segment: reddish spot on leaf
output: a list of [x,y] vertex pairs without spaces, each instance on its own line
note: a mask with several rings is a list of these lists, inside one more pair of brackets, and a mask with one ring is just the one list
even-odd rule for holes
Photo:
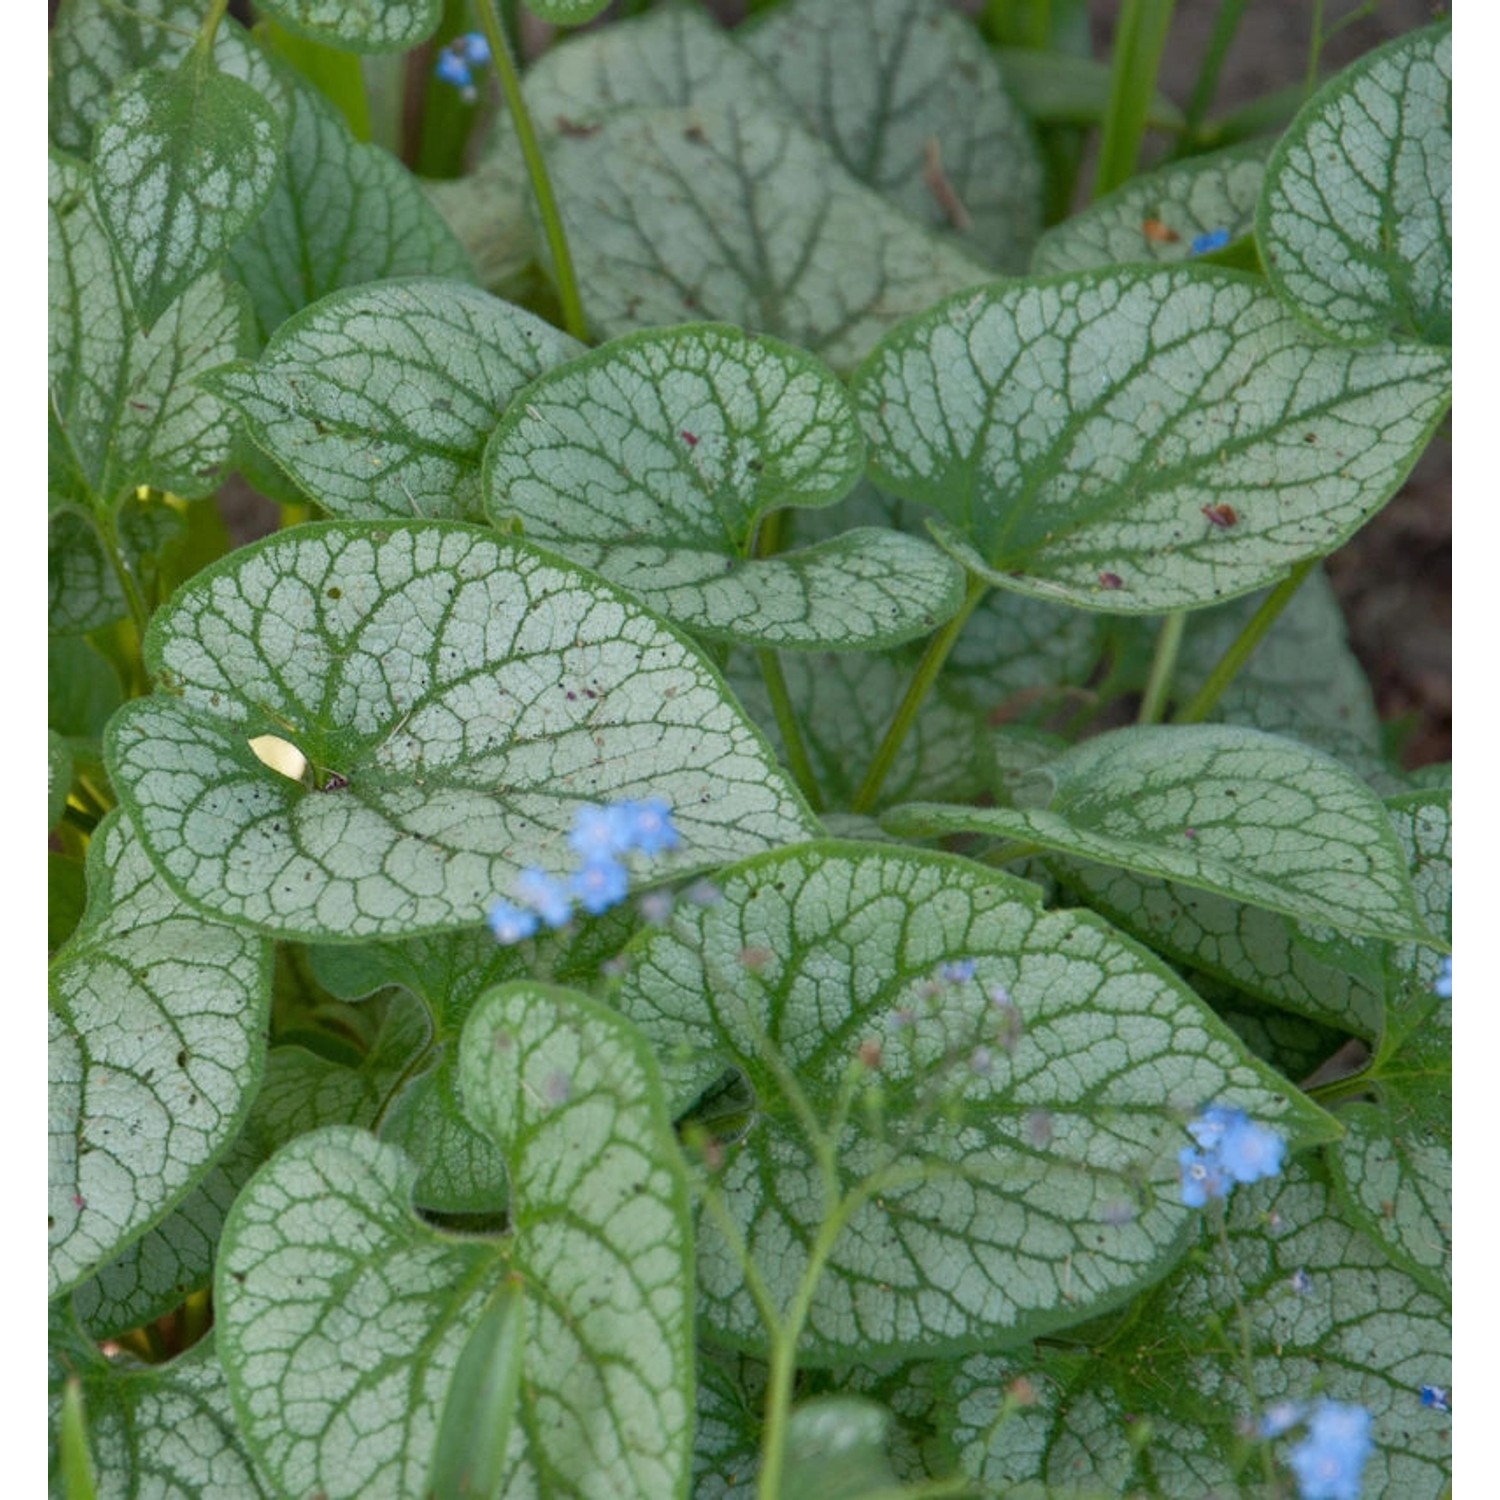
[[1185,837],[1192,839],[1197,838],[1197,829],[1190,827],[1184,830]]
[[1154,243],[1173,243],[1180,241],[1180,235],[1160,220],[1155,218],[1148,218],[1142,222],[1142,232],[1146,239]]
[[692,433],[686,430],[682,430],[679,435],[689,447],[696,447],[699,441],[698,437]]
[[1099,583],[1102,588],[1113,590],[1123,589],[1124,585],[1123,579],[1117,574],[1105,570],[1098,575]]
[[586,138],[595,135],[602,127],[597,124],[581,124],[561,115],[556,118],[555,124],[558,130],[563,136],[578,138]]
[[1217,528],[1227,529],[1237,524],[1238,516],[1234,508],[1225,502],[1201,506],[1202,513]]
[[85,1200],[82,1195],[75,1192],[72,1196],[73,1206],[78,1210],[83,1210],[86,1206]]

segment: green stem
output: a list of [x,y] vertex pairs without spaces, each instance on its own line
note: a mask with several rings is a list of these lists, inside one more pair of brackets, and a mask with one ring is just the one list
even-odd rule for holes
[[553,269],[565,330],[581,342],[588,342],[588,330],[566,235],[508,41],[500,25],[493,0],[476,0],[476,9],[491,52],[499,83],[514,125],[553,262]]
[[1096,199],[1122,185],[1135,174],[1163,49],[1176,0],[1124,0],[1115,36],[1110,91],[1093,194]]
[[[1224,1199],[1216,1199],[1209,1205],[1222,1264],[1235,1306],[1239,1343],[1237,1353],[1241,1376],[1256,1428],[1262,1416],[1255,1376],[1253,1334],[1227,1232],[1227,1218]],[[1274,1484],[1275,1474],[1269,1444],[1262,1442],[1260,1446],[1263,1473],[1268,1489]]]
[[910,684],[866,774],[851,803],[851,811],[866,814],[874,804],[901,747],[965,624],[988,591],[990,585],[976,576],[971,576],[964,601],[957,614],[929,641]]
[[1286,578],[1272,590],[1214,668],[1202,686],[1185,707],[1174,715],[1173,722],[1183,724],[1202,722],[1213,709],[1222,694],[1320,560],[1314,557],[1297,564]]
[[1184,128],[1177,154],[1184,155],[1195,148],[1200,128],[1216,95],[1223,66],[1246,9],[1247,0],[1222,0],[1192,94],[1184,111]]
[[1186,612],[1178,611],[1165,616],[1158,636],[1150,674],[1137,716],[1137,723],[1143,725],[1157,724],[1161,721],[1164,708],[1170,692],[1185,627]]
[[134,676],[143,680],[141,653],[150,613],[133,569],[125,555],[119,532],[117,513],[110,507],[93,512],[93,521],[103,549],[119,582],[136,635],[135,648],[133,654]]
[[194,50],[205,57],[211,54],[218,28],[228,8],[228,0],[212,0],[212,4],[199,29],[195,42]]

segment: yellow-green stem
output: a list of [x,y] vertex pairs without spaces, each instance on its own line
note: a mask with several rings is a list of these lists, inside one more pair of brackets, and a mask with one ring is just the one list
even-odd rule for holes
[[971,575],[964,601],[958,613],[929,642],[893,720],[851,804],[854,813],[866,813],[872,808],[901,747],[915,722],[917,715],[968,619],[989,590],[989,584]]
[[507,38],[501,26],[493,0],[475,0],[480,23],[490,47],[498,80],[517,135],[551,256],[565,331],[584,343],[588,341],[588,331],[575,272],[562,221]]
[[1142,725],[1158,724],[1161,720],[1170,692],[1185,626],[1186,613],[1179,611],[1165,616],[1158,636],[1151,671],[1138,713],[1137,722]]
[[1176,0],[1124,0],[1115,33],[1110,94],[1106,112],[1093,195],[1097,199],[1123,184],[1135,174],[1166,36]]
[[1187,705],[1174,715],[1173,722],[1183,724],[1201,722],[1213,710],[1222,694],[1285,608],[1320,559],[1312,558],[1296,565],[1288,576],[1272,590]]

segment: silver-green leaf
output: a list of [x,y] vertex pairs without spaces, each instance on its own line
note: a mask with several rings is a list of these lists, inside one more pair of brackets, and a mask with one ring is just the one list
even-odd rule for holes
[[195,49],[175,71],[145,69],[129,77],[112,96],[109,112],[96,131],[92,183],[102,222],[110,237],[139,321],[148,328],[192,282],[209,269],[266,204],[279,166],[285,131],[282,117],[253,87],[217,69],[208,57]]
[[582,346],[541,319],[475,288],[448,280],[417,278],[347,288],[330,294],[278,326],[259,361],[224,367],[203,382],[238,408],[253,439],[331,514],[359,518],[449,517],[480,520],[479,469],[484,443],[514,394],[543,371],[582,352]]
[[394,277],[428,275],[469,282],[474,278],[464,251],[412,176],[396,159],[377,146],[357,142],[338,112],[310,86],[292,81],[290,123],[284,165],[263,215],[230,247],[228,266],[248,289],[262,333],[268,335],[286,318],[338,288]]
[[846,169],[934,232],[953,233],[974,256],[1008,274],[1025,271],[1041,223],[1043,168],[1027,120],[1008,92],[995,56],[969,20],[938,0],[870,0],[853,7],[844,0],[792,0],[743,33],[745,46],[782,88],[806,126],[830,145]]
[[[812,1294],[799,1356],[808,1365],[1002,1345],[1089,1318],[1158,1279],[1180,1253],[1193,1217],[1181,1202],[1176,1159],[1186,1119],[1207,1100],[1230,1099],[1300,1142],[1330,1137],[1337,1127],[1248,1054],[1180,982],[1090,914],[1043,912],[1034,888],[950,855],[822,842],[750,860],[718,876],[722,900],[710,908],[678,908],[669,925],[636,939],[614,1001],[674,1063],[668,1078],[683,1108],[728,1069],[738,1069],[754,1091],[753,1125],[727,1153],[712,1185],[776,1305],[791,1305],[819,1229],[837,1208],[842,1225]],[[700,1320],[715,1339],[749,1351],[765,1347],[765,1331],[734,1245],[713,1214],[700,1221]]]
[[160,880],[126,819],[116,813],[97,830],[89,852],[90,901],[82,923],[49,970],[49,1297],[77,1284],[154,1225],[201,1180],[238,1131],[262,1074],[270,982],[269,946],[261,939],[188,910]]
[[886,330],[948,292],[983,282],[992,274],[984,265],[928,232],[847,173],[830,150],[783,115],[708,106],[631,110],[582,135],[562,136],[551,145],[550,164],[580,277],[589,290],[587,308],[594,327],[606,338],[644,327],[706,317],[777,335],[818,354],[837,369],[848,369]]
[[1233,726],[1195,725],[1121,729],[1084,742],[1016,781],[1014,807],[970,808],[915,804],[888,813],[883,821],[893,832],[922,835],[970,831],[1014,838],[1073,855],[1164,877],[1318,924],[1389,938],[1430,939],[1415,902],[1405,856],[1382,802],[1360,779],[1331,758],[1284,739]]
[[[536,864],[562,875],[574,865],[565,840],[580,804],[656,796],[671,804],[684,847],[670,869],[700,868],[806,835],[811,818],[710,665],[666,626],[601,581],[523,544],[455,522],[309,524],[234,553],[194,576],[154,618],[145,644],[148,664],[170,690],[125,706],[105,743],[110,773],[158,868],[184,898],[210,912],[287,937],[341,941],[478,925],[521,868]],[[309,763],[306,782],[270,769],[249,742],[268,736],[293,746]]]
[[773,508],[830,506],[852,487],[864,467],[864,442],[843,387],[831,371],[792,346],[720,325],[697,325],[625,337],[542,377],[505,413],[485,452],[485,504],[493,520],[520,517],[527,536],[558,549],[636,594],[649,606],[702,635],[780,647],[866,649],[928,633],[958,609],[964,589],[961,571],[928,543],[890,531],[860,528],[807,548],[758,556],[757,529]]
[[1391,497],[1425,445],[1449,402],[1449,359],[1441,351],[1383,343],[1359,350],[1332,346],[1313,336],[1258,279],[1204,265],[1096,272],[996,287],[951,299],[890,335],[855,373],[852,390],[870,443],[872,476],[880,486],[943,512],[949,547],[975,571],[1001,586],[1087,608],[1130,614],[1199,607],[1275,582],[1297,561],[1330,552]]
[[442,13],[442,0],[261,0],[261,8],[292,33],[323,43],[361,53],[371,53],[406,50],[426,40],[436,30]]
[[1393,332],[1444,346],[1452,339],[1452,34],[1447,23],[1405,35],[1367,55],[1326,84],[1294,119],[1270,158],[1257,219],[1257,232],[1271,284],[1307,319],[1332,338],[1359,342]]

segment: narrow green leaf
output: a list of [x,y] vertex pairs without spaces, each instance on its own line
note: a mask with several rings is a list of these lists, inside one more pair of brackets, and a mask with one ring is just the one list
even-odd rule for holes
[[[992,49],[1002,68],[1006,82],[1027,117],[1040,126],[1094,126],[1100,124],[1109,103],[1110,71],[1108,64],[1088,56],[1035,50],[1028,47],[1006,46]],[[1147,102],[1147,127],[1170,130],[1182,128],[1183,112],[1160,90]]]
[[59,1440],[62,1487],[65,1500],[95,1500],[97,1492],[80,1380],[72,1376],[67,1380],[63,1396],[61,1426]]
[[[825,842],[749,860],[717,877],[723,900],[709,909],[679,907],[668,926],[637,938],[614,1001],[673,1062],[672,1085],[684,1106],[727,1069],[738,1069],[754,1091],[755,1121],[718,1172],[715,1187],[777,1305],[788,1307],[806,1267],[810,1245],[839,1198],[857,1193],[813,1293],[800,1358],[811,1365],[1004,1345],[1091,1317],[1159,1278],[1178,1255],[1193,1216],[1181,1203],[1176,1157],[1186,1120],[1206,1099],[1230,1099],[1299,1141],[1329,1138],[1333,1125],[1260,1063],[1167,971],[1089,914],[1042,912],[1035,888],[949,855]],[[737,1348],[761,1350],[766,1335],[735,1250],[708,1215],[700,1223],[700,1318],[706,1333]],[[809,1133],[808,1111],[828,1134],[823,1176]],[[973,979],[946,979],[940,966],[971,959]],[[853,1105],[833,1124],[829,1117],[853,1087]],[[807,1111],[787,1089],[794,1077]]]
[[245,297],[214,274],[190,286],[157,321],[149,336],[138,331],[125,286],[90,198],[86,171],[78,164],[56,155],[49,159],[49,493],[57,500],[100,509],[115,508],[134,487],[146,485],[191,499],[214,491],[229,454],[233,427],[231,412],[219,399],[192,384],[195,375],[247,351],[251,330]]
[[[1438,1500],[1450,1482],[1451,1418],[1420,1403],[1421,1384],[1451,1386],[1451,1332],[1447,1310],[1342,1220],[1315,1164],[1290,1163],[1282,1178],[1236,1189],[1229,1207],[1230,1276],[1211,1242],[1185,1262],[1142,1309],[1137,1326],[1150,1331],[1150,1358],[1065,1351],[1013,1357],[973,1356],[955,1368],[947,1401],[936,1408],[968,1476],[998,1490],[1039,1481],[1066,1493],[1126,1494],[1145,1484],[1163,1500],[1196,1500],[1213,1493],[1239,1494],[1261,1465],[1245,1433],[1273,1403],[1330,1400],[1360,1404],[1372,1414],[1374,1451],[1362,1473],[1361,1496]],[[1246,1391],[1238,1335],[1239,1304],[1249,1320],[1254,1388]],[[1272,1445],[1279,1472],[1299,1432]]]
[[473,1121],[504,1148],[513,1186],[511,1232],[502,1239],[459,1238],[434,1230],[412,1215],[408,1199],[415,1169],[400,1152],[348,1128],[315,1131],[280,1151],[239,1198],[226,1227],[216,1279],[220,1346],[242,1429],[282,1493],[339,1496],[422,1493],[460,1361],[487,1304],[511,1274],[525,1282],[521,1380],[501,1494],[685,1495],[692,1389],[689,1214],[685,1174],[675,1152],[652,1059],[621,1019],[582,997],[525,983],[495,990],[472,1014],[462,1049],[464,1092]]
[[[600,580],[487,530],[451,522],[309,524],[238,551],[194,577],[154,619],[145,646],[147,664],[171,690],[125,706],[105,742],[111,776],[160,871],[188,900],[227,918],[291,937],[338,941],[476,926],[523,867],[536,864],[562,875],[575,863],[564,843],[579,805],[630,797],[662,796],[672,806],[685,849],[669,866],[675,874],[806,835],[812,820],[711,667],[668,628]],[[269,734],[297,747],[310,763],[313,789],[263,765],[249,742]]]
[[707,636],[780,647],[859,649],[924,635],[951,616],[962,601],[963,575],[946,557],[922,541],[885,530],[859,529],[803,549],[756,557],[756,528],[774,508],[832,505],[853,486],[864,466],[864,443],[844,389],[832,372],[791,346],[719,325],[698,325],[624,338],[543,376],[505,413],[485,452],[486,509],[497,523],[519,516],[529,536],[596,570],[690,630]]
[[442,11],[442,0],[260,0],[259,7],[291,32],[363,54],[406,50],[424,41],[436,30]]
[[427,275],[468,282],[474,278],[465,253],[409,172],[382,148],[357,142],[336,109],[306,84],[289,77],[287,85],[292,101],[285,163],[266,210],[229,250],[229,267],[248,288],[262,334],[269,335],[284,319],[338,288],[394,277]]
[[69,856],[48,851],[48,956],[56,952],[72,934],[82,917],[86,904],[86,882],[83,861]]
[[[76,1372],[89,1413],[89,1438],[92,1443],[100,1492],[106,1496],[161,1496],[176,1500],[272,1500],[238,1433],[211,1336],[167,1365],[145,1366],[96,1358]],[[64,1399],[62,1381],[53,1380],[50,1393],[54,1410],[60,1412]],[[53,1454],[51,1466],[56,1486],[59,1454]]]
[[97,741],[109,717],[123,700],[121,684],[114,666],[88,641],[75,636],[57,636],[48,639],[48,663],[47,698],[49,727],[70,738]]
[[1036,247],[1030,270],[1038,275],[1090,270],[1119,264],[1181,262],[1193,256],[1193,242],[1201,235],[1227,230],[1232,242],[1252,232],[1270,143],[1255,141],[1170,164],[1135,178],[1044,233]]
[[49,829],[54,828],[62,816],[69,795],[73,771],[73,757],[67,741],[54,730],[49,728],[48,733],[49,739],[47,769],[47,794]]
[[1326,84],[1297,115],[1270,158],[1256,222],[1270,282],[1299,312],[1332,338],[1361,342],[1393,332],[1443,346],[1450,342],[1452,305],[1452,37],[1448,23],[1407,34],[1367,55]]
[[893,832],[919,836],[966,831],[1012,837],[1073,855],[1156,875],[1340,930],[1421,941],[1429,937],[1417,910],[1403,851],[1380,801],[1357,777],[1330,758],[1278,737],[1230,726],[1139,727],[1115,731],[1078,745],[1014,784],[1015,808],[970,808],[915,804],[888,813],[883,822]]
[[1041,225],[1042,166],[1027,120],[1011,96],[997,62],[971,23],[938,0],[871,0],[853,7],[841,0],[792,0],[743,33],[745,44],[796,107],[803,124],[831,147],[845,169],[935,232],[953,233],[978,258],[1006,273],[1024,272]]
[[485,441],[517,391],[549,367],[582,352],[581,345],[536,317],[474,288],[447,280],[417,278],[353,287],[332,293],[279,325],[258,362],[227,366],[206,377],[203,384],[236,405],[255,441],[331,514],[359,518],[451,517],[480,520],[479,467]]
[[703,106],[689,109],[637,109],[616,117],[585,135],[564,136],[553,143],[549,158],[580,276],[590,289],[589,316],[605,337],[704,316],[775,335],[811,350],[839,370],[852,366],[884,331],[945,293],[982,282],[991,274],[983,265],[927,232],[843,170],[831,150],[786,119],[754,111]]
[[436,1500],[500,1500],[506,1467],[506,1458],[518,1401],[522,1365],[525,1312],[525,1281],[514,1273],[504,1281],[480,1317],[457,1361],[439,1425],[432,1480],[425,1492]]
[[132,75],[113,94],[109,111],[97,130],[91,182],[102,222],[111,240],[140,324],[148,328],[187,287],[215,264],[232,241],[266,206],[280,162],[286,127],[277,112],[254,88],[215,68],[209,58],[195,50],[172,72],[146,69]]
[[269,948],[261,939],[191,913],[158,879],[126,819],[117,813],[104,821],[91,842],[88,864],[90,897],[83,923],[49,968],[49,1297],[75,1285],[149,1228],[193,1188],[237,1133],[261,1077],[269,996]]
[[1391,497],[1421,451],[1449,401],[1449,361],[1440,351],[1384,344],[1354,351],[1317,341],[1257,279],[1211,267],[1095,272],[986,289],[942,304],[890,335],[856,372],[852,389],[871,447],[872,478],[894,494],[932,506],[947,518],[946,543],[970,568],[1001,587],[1116,614],[1197,608],[1274,582],[1300,560],[1331,551]]

